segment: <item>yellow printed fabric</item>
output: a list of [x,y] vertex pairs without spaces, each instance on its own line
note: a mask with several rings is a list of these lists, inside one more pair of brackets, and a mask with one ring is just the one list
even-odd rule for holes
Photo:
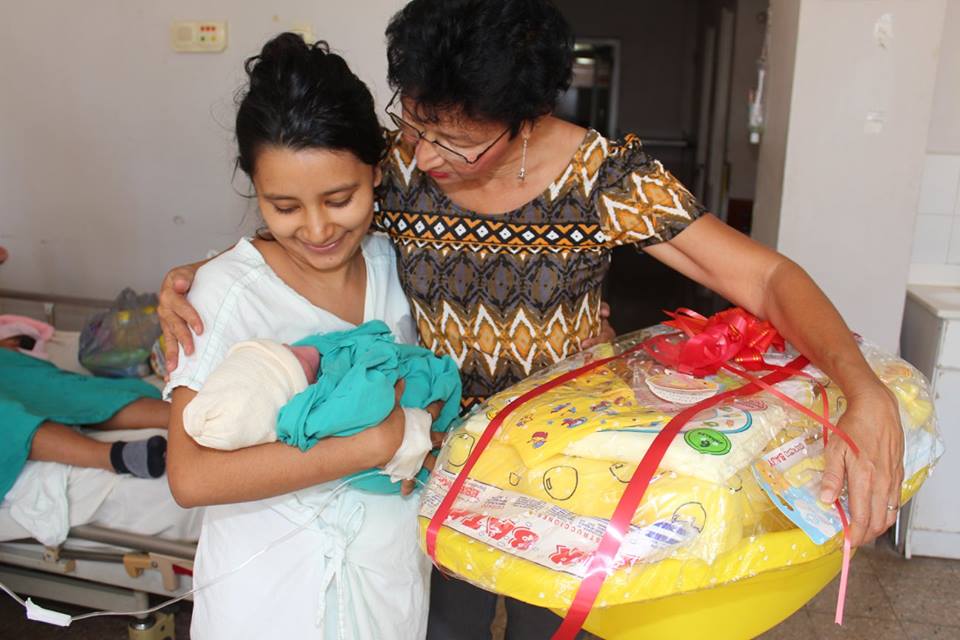
[[[533,466],[565,450],[568,445],[602,429],[641,426],[662,421],[665,416],[658,411],[646,411],[637,407],[632,389],[614,374],[609,368],[604,367],[557,388],[552,393],[532,399],[521,410],[510,415],[505,422],[498,441],[511,447],[528,466]],[[473,433],[482,432],[483,427],[495,411],[488,410],[470,422],[469,430]],[[530,425],[537,425],[537,429],[531,429]]]

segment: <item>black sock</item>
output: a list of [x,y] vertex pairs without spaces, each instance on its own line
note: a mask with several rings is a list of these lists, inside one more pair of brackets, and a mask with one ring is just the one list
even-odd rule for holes
[[145,440],[133,442],[126,442],[120,441],[113,443],[110,452],[110,460],[112,465],[117,473],[128,473],[140,478],[156,478],[162,476],[165,470],[165,458],[167,443],[165,437],[157,435]]

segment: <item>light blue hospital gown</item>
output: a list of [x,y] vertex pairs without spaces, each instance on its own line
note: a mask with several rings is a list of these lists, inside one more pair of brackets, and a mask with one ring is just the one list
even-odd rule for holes
[[[417,547],[417,496],[373,495],[349,488],[336,496],[318,521],[262,555],[240,571],[195,594],[191,636],[199,640],[214,638],[284,638],[417,639],[425,637],[429,594],[429,562]],[[205,332],[195,339],[195,353],[187,357],[181,350],[179,367],[172,375],[165,394],[182,385],[198,391],[235,342],[262,337],[288,343],[314,333],[346,330],[354,326],[315,306],[282,282],[247,239],[200,268],[188,298],[204,320]],[[197,585],[205,584],[234,568],[306,520],[340,482],[336,481],[262,501],[207,507],[197,553],[194,578]],[[381,319],[392,329],[399,342],[416,343],[415,327],[397,277],[394,248],[385,236],[368,236],[361,247],[368,267],[364,320]]]

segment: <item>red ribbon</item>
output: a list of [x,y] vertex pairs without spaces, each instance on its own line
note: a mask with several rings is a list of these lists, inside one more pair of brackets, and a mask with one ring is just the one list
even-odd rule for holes
[[757,371],[771,368],[764,363],[763,354],[772,347],[781,352],[785,349],[785,341],[768,321],[762,321],[740,308],[727,309],[708,318],[686,308],[681,308],[674,312],[664,312],[673,319],[663,324],[679,329],[688,337],[684,340],[678,340],[676,334],[658,336],[648,341],[645,350],[660,363],[680,372],[700,377],[715,374],[725,364],[731,361],[748,370]]
[[[709,318],[687,308],[680,308],[675,312],[664,312],[673,319],[664,324],[681,330],[688,336],[687,340],[677,341],[675,335],[659,336],[647,342],[645,350],[659,362],[679,371],[701,377],[723,369],[748,380],[822,425],[824,445],[828,442],[828,433],[832,431],[842,438],[856,456],[860,452],[852,439],[829,422],[829,406],[826,392],[822,385],[811,376],[799,371],[794,373],[810,378],[820,390],[823,403],[822,415],[818,415],[762,381],[751,376],[746,371],[779,369],[765,362],[763,355],[770,346],[782,352],[786,346],[784,340],[769,322],[761,321],[740,308],[733,308],[716,314]],[[844,538],[841,577],[835,619],[836,624],[842,624],[849,568],[852,555],[849,523],[839,499],[834,504],[840,518]],[[737,363],[743,370],[732,367],[729,362]]]
[[[826,416],[819,416],[776,390],[773,385],[797,374],[810,362],[801,355],[784,367],[774,367],[763,362],[763,354],[771,345],[783,351],[784,341],[769,324],[758,320],[741,309],[734,309],[706,318],[688,309],[679,309],[677,313],[667,313],[674,319],[666,324],[680,329],[690,337],[686,342],[676,341],[675,335],[657,336],[614,356],[596,361],[566,373],[520,396],[510,403],[490,421],[429,523],[426,533],[427,553],[436,565],[436,543],[438,534],[473,467],[506,418],[526,402],[605,364],[643,349],[660,362],[687,373],[706,375],[723,368],[747,380],[747,384],[714,396],[686,408],[672,418],[658,434],[637,467],[618,503],[569,609],[553,640],[571,640],[581,629],[607,576],[616,569],[615,560],[624,536],[652,478],[671,443],[686,423],[702,411],[733,397],[750,395],[762,390],[770,392],[824,425],[824,437],[828,429],[837,432],[857,454],[856,446],[848,436],[831,425]],[[748,370],[775,369],[760,379],[726,363],[731,360]],[[847,530],[845,525],[845,575],[849,562]],[[824,410],[829,408],[824,391]],[[842,599],[837,618],[842,615]],[[841,512],[842,523],[847,520]]]

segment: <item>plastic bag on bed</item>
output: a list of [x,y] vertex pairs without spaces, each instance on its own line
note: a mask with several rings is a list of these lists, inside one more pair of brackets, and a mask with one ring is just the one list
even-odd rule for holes
[[149,357],[154,344],[161,332],[157,311],[157,296],[151,293],[139,294],[127,287],[119,295],[109,310],[93,316],[82,331],[79,344],[79,359],[82,365],[96,375],[111,377],[143,377],[150,374]]

